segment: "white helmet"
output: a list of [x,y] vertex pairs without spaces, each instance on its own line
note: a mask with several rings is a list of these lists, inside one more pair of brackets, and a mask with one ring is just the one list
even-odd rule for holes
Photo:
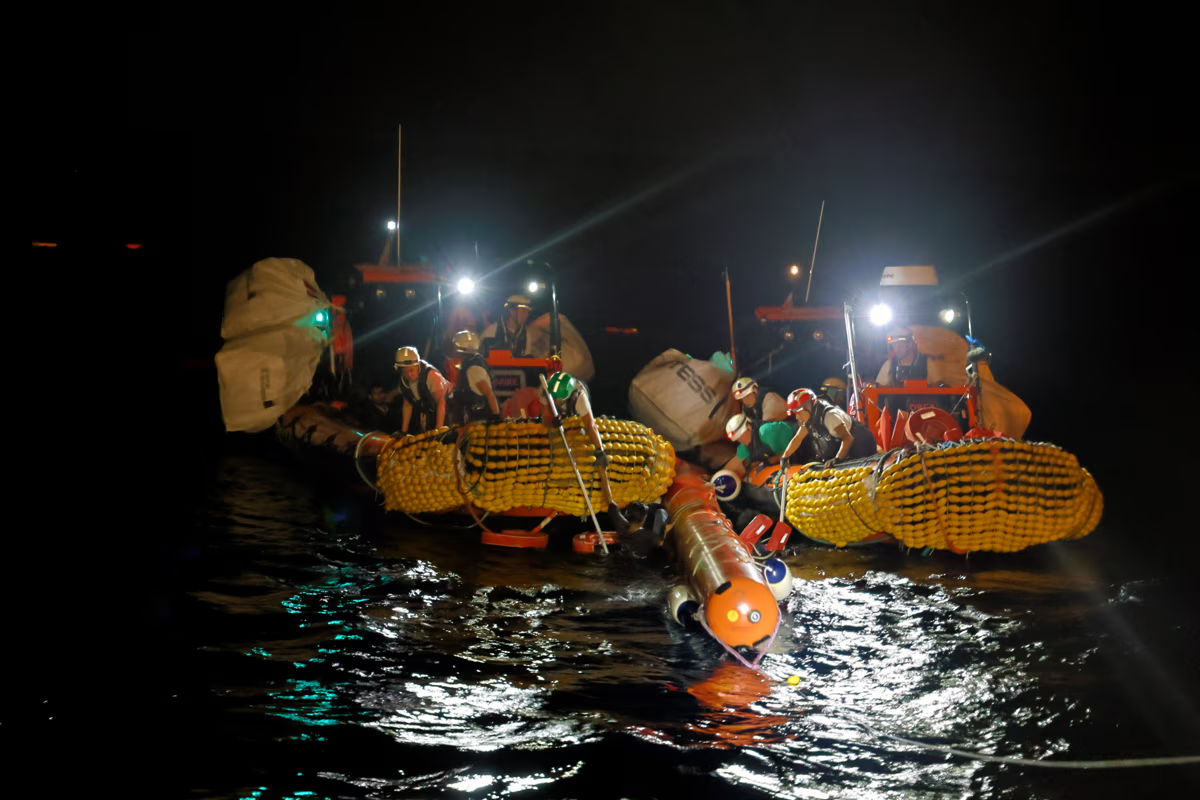
[[740,400],[758,390],[758,385],[754,379],[745,375],[734,382],[732,389],[732,394],[735,400]]
[[461,330],[452,337],[452,345],[459,350],[469,352],[479,352],[481,345],[481,340],[478,334],[469,330]]
[[395,366],[398,367],[414,366],[420,363],[419,351],[414,347],[408,346],[404,346],[397,349],[395,355]]
[[726,424],[726,432],[727,438],[731,441],[736,441],[749,429],[750,423],[746,415],[739,413],[730,418]]

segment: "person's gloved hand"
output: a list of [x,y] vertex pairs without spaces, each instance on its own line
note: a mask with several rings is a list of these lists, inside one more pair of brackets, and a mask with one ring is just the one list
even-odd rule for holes
[[838,461],[837,457],[826,460],[822,466],[825,468],[830,468],[834,466]]
[[780,472],[786,474],[790,466],[789,458],[785,456],[781,458],[780,463]]
[[595,462],[598,467],[607,467],[609,463],[609,458],[607,452],[602,449],[596,450]]

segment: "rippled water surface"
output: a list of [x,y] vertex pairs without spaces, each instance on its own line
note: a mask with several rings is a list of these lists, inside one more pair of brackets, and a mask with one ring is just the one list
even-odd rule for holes
[[159,796],[230,798],[552,797],[1037,798],[1143,797],[1166,791],[1185,796],[1199,787],[1196,768],[1056,769],[984,760],[954,750],[1019,759],[1091,761],[1200,753],[1196,673],[1200,647],[1189,577],[1121,570],[1112,542],[1134,534],[1107,524],[1086,540],[1014,555],[922,556],[888,547],[839,550],[800,547],[788,559],[797,580],[783,628],[760,673],[737,665],[703,635],[670,623],[663,602],[674,571],[657,550],[586,556],[573,553],[562,531],[545,552],[486,548],[475,531],[436,529],[380,512],[370,495],[328,492],[283,458],[234,453],[220,459],[214,482],[195,510],[185,542],[169,549],[171,584],[158,612],[171,667],[155,685],[160,734],[180,743]]

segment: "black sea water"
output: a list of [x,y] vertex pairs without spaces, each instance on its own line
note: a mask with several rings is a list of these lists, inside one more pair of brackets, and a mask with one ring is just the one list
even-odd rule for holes
[[[155,599],[153,634],[164,668],[147,683],[159,763],[147,796],[266,800],[310,798],[508,797],[1083,798],[1188,794],[1200,787],[1196,766],[1109,767],[1106,762],[1200,753],[1196,666],[1200,639],[1188,569],[1166,571],[1129,557],[1136,526],[1108,517],[1090,537],[1015,554],[923,555],[886,546],[843,550],[800,546],[787,556],[796,580],[779,637],[758,672],[736,665],[712,640],[670,622],[664,602],[675,571],[657,550],[583,556],[570,550],[570,531],[558,531],[544,552],[482,546],[477,531],[448,529],[380,511],[378,497],[319,481],[270,445],[227,437],[198,464],[185,525],[162,550],[163,590]],[[1097,762],[1091,768],[1037,767],[1018,760]]]

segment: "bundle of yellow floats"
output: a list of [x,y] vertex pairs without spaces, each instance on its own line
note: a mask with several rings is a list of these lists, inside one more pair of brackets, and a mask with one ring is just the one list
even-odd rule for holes
[[[565,449],[559,432],[536,421],[474,422],[454,429],[440,428],[414,436],[391,440],[377,456],[379,486],[387,509],[412,513],[442,513],[469,505],[499,514],[517,508],[538,508],[584,517],[588,513],[571,460],[578,468],[594,510],[607,510],[595,463],[595,449],[578,418],[566,418],[562,424],[571,453]],[[633,501],[652,503],[664,494],[674,478],[675,456],[672,445],[645,425],[623,420],[600,418],[595,421],[609,458],[607,472],[614,499],[622,508]]]
[[807,536],[841,546],[872,539],[886,533],[908,547],[946,549],[957,552],[986,551],[1010,552],[1050,541],[1079,538],[1096,529],[1103,511],[1103,498],[1093,478],[1074,455],[1052,444],[982,437],[896,451],[872,459],[826,469],[797,469],[788,482],[785,510],[788,522]]

